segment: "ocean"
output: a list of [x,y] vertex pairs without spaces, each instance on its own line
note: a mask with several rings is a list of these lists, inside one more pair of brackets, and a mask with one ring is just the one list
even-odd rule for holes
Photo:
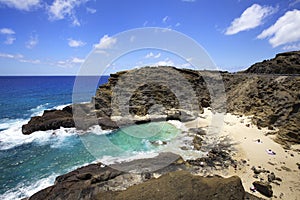
[[[174,126],[168,123],[162,122],[157,122],[149,124],[144,124],[127,127],[126,130],[104,131],[98,126],[93,127],[87,131],[83,135],[74,128],[60,128],[59,130],[39,131],[26,136],[22,134],[21,129],[22,125],[27,123],[31,116],[42,115],[44,109],[60,109],[72,103],[72,95],[74,82],[76,77],[72,76],[32,77],[13,77],[0,77],[0,191],[0,199],[10,199],[15,200],[27,197],[44,188],[53,184],[56,177],[82,166],[98,161],[105,161],[109,163],[123,159],[143,157],[146,153],[150,154],[158,151],[157,146],[150,142],[155,141],[169,140],[177,136],[180,131]],[[81,95],[80,102],[88,102],[95,93],[96,87],[94,88],[86,88],[85,94]],[[161,130],[157,135],[150,136],[146,139],[135,137],[128,133],[133,133],[141,131],[147,135],[156,132],[153,130]],[[98,86],[106,82],[109,76],[102,76],[98,82]],[[87,82],[96,77],[85,77]]]

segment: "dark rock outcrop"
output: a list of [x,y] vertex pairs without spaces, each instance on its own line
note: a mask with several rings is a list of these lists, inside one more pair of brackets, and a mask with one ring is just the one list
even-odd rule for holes
[[[108,83],[101,85],[90,103],[82,106],[75,114],[74,121],[72,119],[72,110],[69,106],[67,110],[57,111],[48,111],[39,117],[34,117],[21,129],[25,135],[38,130],[56,129],[60,127],[75,127],[81,129],[86,129],[92,125],[98,124],[104,129],[115,129],[121,126],[157,121],[175,120],[186,121],[192,120],[202,112],[204,107],[212,107],[212,112],[229,112],[234,114],[253,115],[252,122],[259,127],[266,127],[271,130],[278,128],[276,141],[287,146],[296,143],[300,143],[300,134],[299,130],[300,124],[300,80],[299,76],[278,75],[273,69],[270,71],[260,72],[260,67],[251,67],[243,73],[232,74],[207,71],[198,71],[187,69],[180,69],[167,67],[148,67],[119,72],[110,76]],[[297,69],[300,52],[290,52],[288,53],[278,54],[274,60],[263,62],[272,63],[282,59],[282,63],[279,67],[282,73],[298,73],[298,71],[282,72],[287,63]],[[272,73],[268,75],[253,74],[255,73]],[[151,116],[147,118],[139,118],[139,117]],[[112,118],[116,115],[120,118]]]
[[272,197],[273,195],[272,186],[268,183],[263,182],[259,181],[255,181],[254,183],[253,181],[253,186],[254,186],[256,190],[267,197]]
[[[197,199],[234,199],[238,200],[245,199],[250,199],[254,200],[260,199],[245,192],[239,177],[235,176],[226,179],[218,176],[208,177],[204,177],[193,175],[186,170],[185,162],[177,155],[170,153],[164,153],[156,157],[148,159],[137,160],[126,163],[121,163],[119,167],[115,165],[107,166],[100,163],[96,164],[92,164],[75,170],[64,175],[57,177],[54,185],[38,192],[30,197],[29,200],[38,200],[42,199],[46,200],[55,199],[75,200],[80,199],[109,199],[113,200],[124,199],[138,200],[147,199],[188,199],[186,200]],[[141,166],[148,165],[156,169],[155,165],[163,160],[171,160],[175,159],[172,163],[160,169],[150,172],[135,173],[129,172]],[[161,174],[159,178],[153,178],[152,173]],[[115,168],[121,168],[129,171],[127,172],[121,171]]]
[[22,126],[22,130],[23,134],[30,134],[33,132],[38,131],[42,131],[54,129],[58,129],[61,127],[70,128],[75,126],[71,109],[69,106],[61,110],[45,110],[42,116],[40,116],[32,117],[28,124]]
[[265,60],[262,62],[257,63],[251,66],[251,67],[244,71],[245,73],[266,74],[300,74],[300,51],[295,51],[291,52],[281,53],[277,54],[275,58],[269,60]]

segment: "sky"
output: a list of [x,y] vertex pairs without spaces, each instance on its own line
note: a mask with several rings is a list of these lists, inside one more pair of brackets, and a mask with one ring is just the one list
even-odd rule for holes
[[[203,47],[220,70],[235,71],[245,69],[257,62],[272,58],[278,53],[287,51],[300,50],[300,0],[166,0],[20,0],[0,0],[0,75],[76,75],[91,52],[99,48],[105,49],[115,44],[114,35],[133,29],[147,27],[158,27],[180,32],[194,40]],[[108,67],[107,73],[125,69],[147,65],[174,65],[178,67],[185,67],[185,61],[180,61],[168,52],[147,49],[131,54],[130,59],[122,58]]]

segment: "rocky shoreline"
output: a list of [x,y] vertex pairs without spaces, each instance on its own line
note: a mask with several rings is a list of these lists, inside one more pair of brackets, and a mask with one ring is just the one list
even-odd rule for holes
[[[246,116],[252,121],[245,124],[242,118],[243,130],[257,128],[256,134],[270,146],[281,152],[283,146],[286,152],[279,153],[277,159],[266,158],[262,161],[254,157],[249,151],[244,153],[249,155],[236,156],[232,150],[233,144],[225,140],[220,141],[209,150],[205,156],[200,156],[195,159],[184,159],[178,155],[170,153],[162,153],[156,157],[148,159],[142,159],[110,166],[100,163],[88,165],[61,176],[57,177],[55,184],[33,195],[28,199],[129,199],[192,199],[224,199],[260,199],[248,193],[250,186],[246,184],[247,190],[243,188],[242,181],[249,179],[249,172],[239,174],[241,178],[235,176],[226,178],[211,175],[225,170],[235,172],[230,174],[252,169],[251,181],[257,191],[267,197],[274,196],[272,186],[280,185],[282,180],[272,171],[265,169],[271,165],[279,173],[284,174],[281,170],[287,167],[279,161],[288,156],[288,150],[295,152],[292,147],[300,144],[300,116],[299,112],[300,104],[300,76],[286,75],[299,69],[298,63],[300,52],[292,52],[284,54],[279,54],[273,59],[262,63],[271,67],[275,63],[280,64],[276,67],[284,68],[283,64],[288,63],[289,67],[287,72],[283,69],[272,71],[273,67],[265,71],[261,71],[261,64],[256,64],[244,72],[236,73],[201,71],[171,67],[148,67],[111,74],[108,83],[101,85],[90,103],[69,105],[61,110],[44,111],[42,116],[32,117],[30,121],[22,127],[23,134],[30,134],[35,131],[57,129],[61,127],[75,127],[82,130],[87,130],[90,126],[98,125],[103,129],[113,130],[130,125],[159,121],[177,120],[187,125],[191,124],[187,132],[192,137],[190,146],[181,146],[181,150],[185,151],[191,149],[197,151],[202,150],[205,146],[207,132],[200,127],[203,113],[209,108],[214,113],[233,114],[240,117]],[[174,158],[174,162],[157,171],[142,167],[147,165],[155,168],[155,163],[159,163],[168,158]],[[247,149],[245,141],[251,137],[243,133],[238,134],[233,133],[241,147]],[[271,143],[268,135],[273,135],[272,139],[281,145]],[[297,174],[297,169],[292,169],[290,175]],[[249,165],[259,163],[266,167]],[[265,131],[265,136],[260,136],[261,131]],[[139,173],[131,170],[142,169]],[[282,165],[280,171],[276,166]],[[283,58],[288,61],[277,61]],[[172,77],[165,80],[164,76]],[[288,164],[294,167],[294,162]],[[275,197],[286,198],[281,195]],[[300,152],[298,148],[297,159]]]
[[[188,91],[184,92],[179,97],[164,89],[160,85],[154,84],[146,84],[141,86],[138,90],[130,91],[131,96],[128,104],[123,103],[126,110],[125,114],[121,111],[113,107],[114,90],[118,81],[122,79],[122,74],[133,73],[140,73],[139,69],[128,72],[122,72],[112,75],[108,83],[99,87],[96,94],[91,103],[79,104],[68,106],[61,110],[57,110],[45,111],[42,116],[32,117],[28,124],[22,126],[22,130],[23,134],[30,134],[35,131],[57,129],[61,127],[74,127],[85,130],[94,125],[100,125],[102,129],[115,129],[125,126],[138,123],[146,123],[152,121],[162,121],[173,120],[186,121],[194,119],[203,112],[203,108],[212,107],[217,112],[225,112],[241,115],[253,116],[252,122],[260,128],[268,127],[270,130],[277,129],[275,140],[287,148],[292,144],[300,144],[300,135],[298,129],[300,122],[299,108],[300,108],[300,76],[262,75],[221,73],[227,99],[224,99],[220,102],[212,102],[212,97],[206,85],[207,83],[201,76],[203,72],[196,71],[185,69],[179,69],[172,67],[163,67],[151,68],[149,67],[144,73],[156,74],[157,71],[166,71],[166,73],[175,71],[187,80],[195,93],[194,97],[198,99],[192,99],[192,109],[179,107],[179,103],[178,99],[183,98],[184,103],[190,103]],[[210,78],[212,83],[220,81],[214,78],[214,72],[205,74],[207,79]],[[220,90],[220,88],[212,86],[215,90]],[[76,110],[76,117],[74,121],[74,110]],[[221,91],[213,91],[213,93],[217,93]],[[129,88],[133,87],[130,83]],[[157,79],[163,79],[161,76]]]
[[193,175],[193,168],[179,156],[171,153],[160,153],[157,157],[132,161],[125,163],[121,163],[123,169],[135,169],[141,166],[153,166],[154,170],[156,168],[155,164],[170,159],[175,159],[171,164],[161,169],[154,171],[150,169],[141,173],[125,172],[117,170],[115,165],[107,166],[101,163],[93,164],[80,168],[61,176],[57,177],[54,185],[47,188],[31,196],[28,200],[53,199],[156,199],[160,198],[165,199],[184,199],[188,200],[193,199],[235,199],[239,200],[244,199],[249,199],[253,200],[260,199],[244,191],[240,178],[236,176],[228,178],[223,178],[219,176],[204,177]]

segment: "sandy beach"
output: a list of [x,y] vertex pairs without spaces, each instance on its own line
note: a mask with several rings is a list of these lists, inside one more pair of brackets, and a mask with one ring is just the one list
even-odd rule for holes
[[[231,153],[233,158],[239,161],[244,161],[244,164],[240,165],[235,169],[232,166],[225,170],[214,170],[212,173],[227,177],[235,175],[238,175],[242,180],[243,185],[246,191],[259,197],[266,198],[258,192],[254,192],[250,190],[254,181],[268,181],[267,174],[274,173],[278,180],[272,182],[273,197],[269,199],[284,199],[295,200],[300,199],[300,173],[297,165],[300,161],[300,145],[293,145],[290,150],[286,150],[278,143],[274,142],[272,132],[277,130],[259,129],[251,123],[251,116],[238,116],[230,114],[226,114],[224,117],[222,129],[213,137],[220,138],[228,137],[233,145],[234,151]],[[212,120],[213,116],[212,112],[208,109],[205,109],[204,113],[199,116],[196,120],[188,122],[184,124],[186,128],[202,128],[206,130],[210,128],[210,131],[212,131],[216,122]],[[266,171],[260,173],[254,177],[255,175],[253,168],[254,167],[259,170]],[[200,171],[198,175],[203,175]],[[283,181],[277,181],[281,179]]]

